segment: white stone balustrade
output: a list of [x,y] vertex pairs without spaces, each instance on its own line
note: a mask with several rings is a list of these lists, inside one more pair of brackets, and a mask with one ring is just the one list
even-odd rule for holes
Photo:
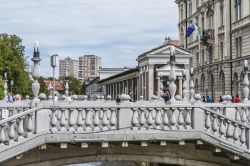
[[[61,102],[53,104],[52,102],[46,102],[38,104],[38,106],[29,110],[22,111],[22,109],[15,115],[0,121],[0,155],[2,150],[6,149],[33,138],[40,134],[58,134],[62,136],[74,134],[83,134],[94,135],[98,133],[116,133],[137,134],[138,132],[147,134],[152,132],[159,135],[172,132],[177,136],[171,139],[181,140],[190,137],[187,139],[201,139],[197,136],[197,132],[204,133],[208,135],[216,140],[220,140],[221,144],[225,144],[225,146],[232,146],[232,149],[240,149],[237,151],[245,151],[250,153],[250,140],[249,111],[250,105],[245,104],[236,104],[232,103],[228,104],[204,104],[199,102],[189,103],[185,103],[166,104],[161,100],[156,99],[151,101],[139,101],[134,103],[125,100],[118,104],[114,101],[107,100],[87,101]],[[231,109],[233,115],[228,115],[224,113]]]

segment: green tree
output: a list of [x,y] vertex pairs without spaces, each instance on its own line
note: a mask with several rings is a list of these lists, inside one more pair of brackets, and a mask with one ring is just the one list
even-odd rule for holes
[[41,76],[38,80],[38,81],[40,85],[40,93],[45,93],[47,97],[49,94],[49,92],[44,81],[44,78],[42,77]]
[[85,80],[82,84],[81,89],[81,94],[84,94],[85,96],[86,92],[86,84]]
[[[82,85],[81,80],[80,82],[77,78],[70,76],[68,77],[60,77],[59,79],[64,81],[65,80],[69,80],[69,93],[80,95],[82,91]],[[64,85],[65,87],[65,82]]]
[[18,36],[14,35],[9,35],[5,33],[4,34],[0,34],[0,75],[4,75],[6,71],[8,75],[8,84],[10,87],[10,80],[13,80],[14,84],[12,90],[14,95],[15,94],[28,95],[32,96],[32,82],[30,78],[29,74],[27,70],[27,64],[26,60],[24,56],[24,46],[22,45],[22,41]]
[[4,97],[4,82],[1,76],[0,77],[0,99],[1,101]]

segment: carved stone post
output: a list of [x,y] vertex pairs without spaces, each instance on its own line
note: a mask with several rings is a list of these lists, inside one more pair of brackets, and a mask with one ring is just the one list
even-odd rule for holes
[[242,85],[243,83],[243,90],[244,100],[241,102],[245,103],[249,102],[248,97],[249,93],[249,89],[248,85],[249,87],[248,72],[248,62],[246,59],[244,62],[244,79]]
[[188,100],[187,97],[188,94],[187,89],[187,80],[185,70],[183,70],[183,101],[187,101]]
[[194,102],[194,79],[193,68],[191,68],[190,75],[190,101],[193,102]]
[[34,97],[33,101],[37,102],[39,101],[38,96],[38,95],[40,88],[40,83],[39,85],[38,80],[40,76],[40,66],[39,62],[41,61],[39,50],[38,48],[39,42],[36,42],[35,45],[34,49],[33,58],[31,59],[34,63],[34,65],[33,69],[32,76],[34,80],[33,84],[32,85],[32,89]]
[[176,84],[175,86],[176,74],[174,68],[175,67],[173,67],[176,62],[175,59],[175,47],[173,46],[171,46],[170,56],[170,60],[171,70],[169,76],[170,83],[169,88],[170,93],[171,97],[170,102],[174,102],[176,101],[175,98],[176,88],[177,90]]

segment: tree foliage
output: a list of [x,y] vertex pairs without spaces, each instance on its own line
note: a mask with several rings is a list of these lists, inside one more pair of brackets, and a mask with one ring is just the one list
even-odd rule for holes
[[41,76],[38,80],[38,81],[40,85],[40,93],[45,93],[47,97],[48,95],[49,97],[49,92],[44,81],[44,78],[42,77]]
[[[61,77],[60,80],[69,80],[69,93],[72,94],[82,95],[83,94],[82,91],[83,91],[82,89],[82,85],[81,81],[74,77],[70,76],[68,77]],[[65,87],[65,84],[64,85]]]
[[0,77],[0,99],[1,101],[4,97],[4,82],[1,76]]
[[14,81],[13,89],[13,94],[30,95],[32,95],[32,82],[30,79],[28,71],[26,71],[27,65],[26,58],[25,60],[24,53],[24,46],[22,45],[22,41],[18,36],[14,35],[10,35],[3,33],[5,34],[0,34],[0,75],[2,75],[3,76],[6,71],[8,75],[8,85],[10,89],[10,80]]

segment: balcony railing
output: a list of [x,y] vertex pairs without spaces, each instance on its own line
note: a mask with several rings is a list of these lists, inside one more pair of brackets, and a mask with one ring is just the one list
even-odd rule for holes
[[214,29],[206,29],[208,30],[204,30],[203,33],[202,37],[201,38],[201,43],[204,45],[208,45],[213,42],[211,40],[215,39],[214,38]]

